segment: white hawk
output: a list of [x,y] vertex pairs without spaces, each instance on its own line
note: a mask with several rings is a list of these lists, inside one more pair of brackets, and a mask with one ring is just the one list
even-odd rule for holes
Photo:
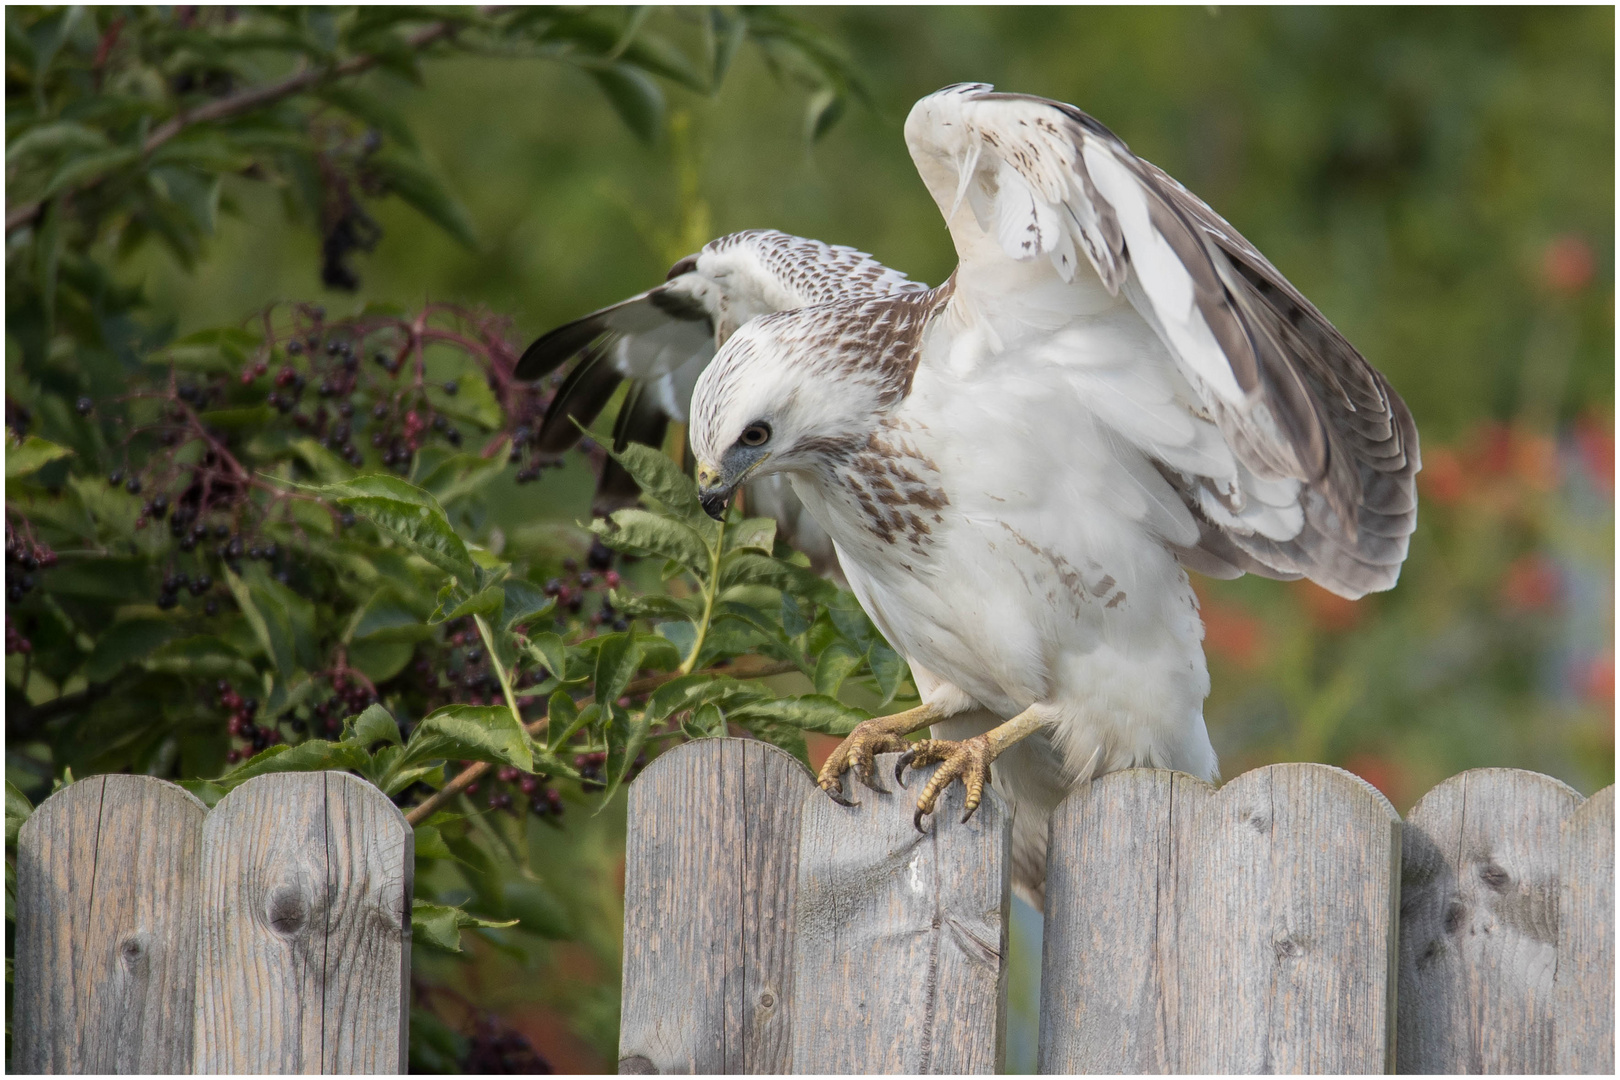
[[[1419,439],[1409,411],[1385,380],[1265,258],[1217,214],[1090,117],[1069,105],[967,83],[921,99],[904,127],[910,153],[949,226],[960,264],[945,285],[926,290],[897,278],[885,289],[848,288],[846,268],[812,257],[785,268],[760,258],[734,261],[713,293],[753,298],[722,333],[714,296],[699,304],[723,344],[696,381],[690,431],[704,502],[715,512],[741,483],[783,476],[832,543],[851,587],[877,627],[910,664],[923,700],[918,708],[861,724],[827,760],[818,783],[840,800],[844,770],[874,784],[874,753],[905,749],[901,766],[943,762],[918,797],[918,824],[953,778],[965,782],[969,815],[990,781],[1014,807],[1014,886],[1040,905],[1049,812],[1074,785],[1102,772],[1145,764],[1215,779],[1218,767],[1201,712],[1209,687],[1201,623],[1186,568],[1219,577],[1308,578],[1350,599],[1394,586],[1415,521]],[[931,725],[933,738],[910,744],[901,737]]]

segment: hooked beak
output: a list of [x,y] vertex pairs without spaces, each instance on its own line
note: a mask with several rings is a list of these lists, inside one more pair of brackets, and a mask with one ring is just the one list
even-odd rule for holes
[[726,485],[720,472],[705,465],[699,465],[696,471],[700,503],[705,512],[716,520],[724,520],[728,503],[735,489],[735,485]]

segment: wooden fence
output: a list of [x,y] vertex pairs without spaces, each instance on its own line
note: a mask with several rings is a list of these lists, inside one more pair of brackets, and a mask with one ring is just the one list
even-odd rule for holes
[[377,789],[350,774],[279,773],[252,779],[226,796],[212,811],[177,786],[148,777],[113,774],[80,780],[42,802],[19,832],[11,1071],[27,1073],[397,1073],[406,1068],[414,834],[396,807]]
[[[1040,1072],[1614,1072],[1614,789],[1585,800],[1557,780],[1520,770],[1482,769],[1455,776],[1424,796],[1404,823],[1378,791],[1347,772],[1321,765],[1276,765],[1242,775],[1218,790],[1184,775],[1145,769],[1107,775],[1071,795],[1054,815],[1047,896],[1039,1046]],[[762,742],[724,739],[690,743],[662,756],[630,787],[621,1072],[995,1072],[1004,1062],[1010,820],[994,796],[966,826],[960,825],[961,786],[953,786],[925,836],[912,829],[911,791],[859,792],[857,809],[832,804],[791,757]]]
[[[1424,796],[1405,821],[1364,781],[1324,765],[1278,765],[1244,774],[1217,790],[1184,775],[1142,769],[1105,776],[1071,795],[1053,816],[1038,1062],[1041,1072],[1614,1072],[1614,789],[1587,800],[1548,776],[1497,768],[1461,773]],[[403,815],[373,786],[343,773],[260,776],[209,810],[176,786],[147,777],[108,774],[80,781],[45,800],[18,834],[13,1072],[399,1072],[406,1066],[413,838]],[[860,792],[856,809],[832,804],[791,756],[755,740],[693,742],[660,757],[630,788],[621,1069],[626,1072],[993,1072],[1005,1059],[1010,817],[992,792],[971,822],[960,826],[961,786],[950,788],[927,835],[912,829],[911,791]]]

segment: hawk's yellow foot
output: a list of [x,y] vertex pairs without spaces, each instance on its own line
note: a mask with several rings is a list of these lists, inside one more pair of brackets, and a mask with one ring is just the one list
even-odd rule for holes
[[902,751],[909,745],[903,736],[927,726],[943,716],[942,711],[927,704],[899,713],[860,722],[826,760],[818,774],[817,783],[834,801],[846,806],[857,805],[844,797],[840,777],[844,772],[853,768],[857,778],[874,791],[884,791],[876,785],[876,755],[880,753]]
[[903,771],[907,766],[915,768],[936,762],[942,764],[930,778],[918,799],[913,825],[921,832],[923,816],[934,811],[938,797],[953,779],[962,779],[966,793],[965,812],[961,820],[965,825],[981,803],[985,784],[991,780],[991,763],[1009,746],[1037,730],[1042,722],[1032,708],[981,735],[961,741],[927,739],[917,742],[897,762],[895,776],[904,786]]

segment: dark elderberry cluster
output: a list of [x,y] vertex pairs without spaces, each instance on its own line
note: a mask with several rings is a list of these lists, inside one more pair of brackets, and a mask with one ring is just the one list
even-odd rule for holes
[[254,723],[260,705],[256,699],[242,697],[227,680],[220,680],[216,686],[216,705],[229,713],[226,726],[228,734],[242,745],[234,746],[227,752],[227,761],[232,765],[282,740],[281,732],[271,723]]
[[32,652],[32,642],[14,627],[8,613],[5,624],[5,651],[6,655],[17,654],[28,654]]
[[566,463],[561,457],[539,454],[536,448],[539,442],[539,430],[532,424],[524,423],[514,428],[508,458],[510,463],[520,465],[514,477],[516,483],[522,484],[538,480],[545,468],[562,468]]
[[331,675],[330,682],[333,692],[331,696],[316,704],[311,710],[315,724],[320,732],[328,737],[340,735],[344,718],[358,714],[370,705],[378,701],[378,695],[372,687],[339,670]]
[[[50,548],[33,540],[17,536],[8,523],[6,539],[6,581],[8,603],[19,603],[38,585],[38,573],[57,564],[57,555]],[[8,631],[8,652],[15,651],[10,648],[10,635]]]
[[484,1014],[477,1019],[467,1040],[467,1051],[462,1066],[464,1071],[471,1074],[553,1073],[552,1066],[533,1046],[526,1036],[504,1024],[492,1014]]
[[[540,818],[562,818],[565,808],[561,795],[555,787],[546,786],[549,776],[528,774],[512,766],[502,766],[494,772],[494,779],[472,784],[465,790],[469,797],[477,794],[481,787],[487,787],[487,805],[492,809],[507,811],[516,814],[526,811]],[[474,763],[465,761],[458,764],[462,770]]]
[[[187,591],[194,599],[207,594],[214,584],[212,576],[206,573],[200,573],[193,577],[185,573],[171,569],[165,575],[161,583],[157,604],[160,609],[169,610],[178,604],[181,591]],[[211,616],[218,613],[218,600],[212,597],[206,601],[204,609],[206,614]]]
[[600,594],[600,605],[586,620],[591,627],[607,627],[620,632],[628,629],[628,622],[613,609],[606,591],[619,587],[620,574],[611,568],[615,555],[597,540],[587,554],[586,569],[581,570],[576,559],[566,558],[562,565],[566,577],[550,578],[543,586],[544,595],[556,598],[558,610],[575,615],[582,614],[588,597],[593,593]]

